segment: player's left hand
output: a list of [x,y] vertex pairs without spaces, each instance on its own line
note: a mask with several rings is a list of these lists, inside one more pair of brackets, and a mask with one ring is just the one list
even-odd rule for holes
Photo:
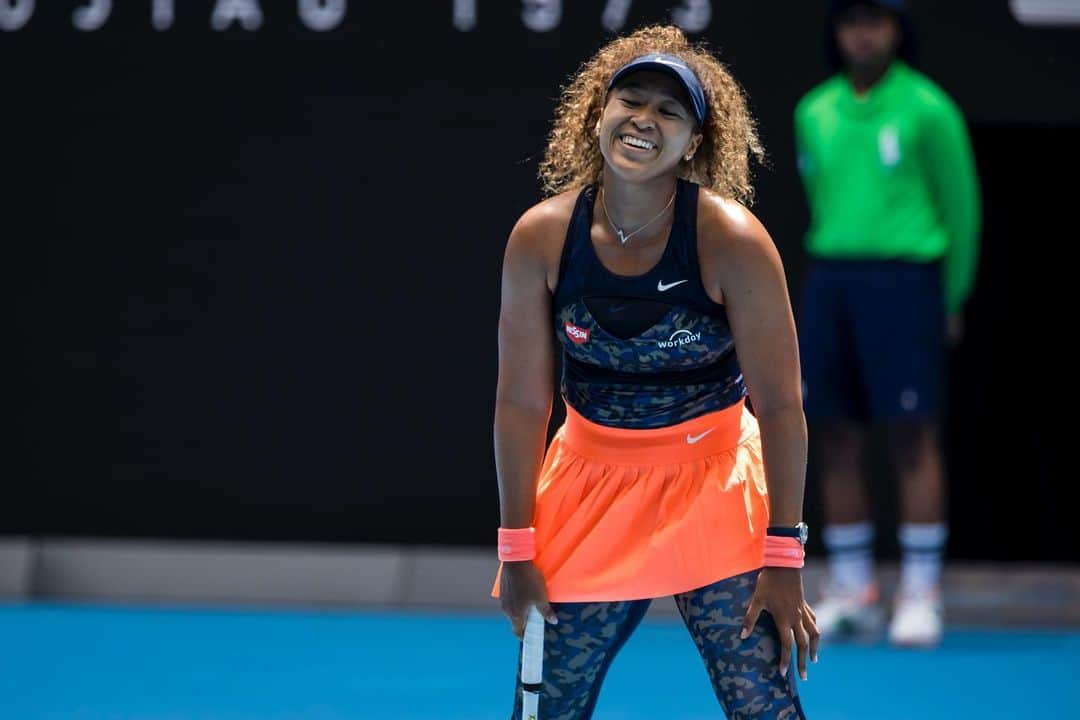
[[798,648],[798,671],[801,679],[807,680],[806,662],[808,654],[812,662],[817,662],[820,633],[816,624],[816,616],[805,600],[800,569],[767,566],[759,574],[755,591],[748,608],[741,635],[742,640],[749,637],[762,610],[767,610],[772,616],[779,632],[781,649],[778,661],[781,675],[786,677],[790,661],[793,643]]

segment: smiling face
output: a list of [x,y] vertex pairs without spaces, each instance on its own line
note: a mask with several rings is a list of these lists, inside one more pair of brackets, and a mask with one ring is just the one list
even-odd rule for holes
[[648,180],[675,170],[686,154],[695,152],[702,139],[680,83],[667,74],[643,70],[628,76],[609,92],[599,126],[600,150],[611,170],[624,179],[638,181]]

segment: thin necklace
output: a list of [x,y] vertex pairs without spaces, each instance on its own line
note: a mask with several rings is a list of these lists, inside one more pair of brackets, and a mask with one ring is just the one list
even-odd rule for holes
[[606,194],[603,188],[601,188],[600,195],[603,209],[610,225],[619,238],[621,245],[625,245],[633,236],[639,233],[660,217],[670,208],[674,201],[676,192],[674,192],[665,207],[655,216],[633,232],[627,233],[617,227],[612,219],[610,214],[606,206]]

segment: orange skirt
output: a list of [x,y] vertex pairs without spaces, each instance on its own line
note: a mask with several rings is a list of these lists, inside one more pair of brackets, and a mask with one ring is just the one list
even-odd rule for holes
[[[547,450],[538,483],[534,519],[537,553],[534,562],[545,579],[549,601],[560,602],[618,601],[659,597],[695,589],[763,566],[768,497],[757,420],[741,403],[673,426],[653,429],[619,429],[595,424],[567,406],[567,418]],[[491,595],[498,598],[501,566]]]

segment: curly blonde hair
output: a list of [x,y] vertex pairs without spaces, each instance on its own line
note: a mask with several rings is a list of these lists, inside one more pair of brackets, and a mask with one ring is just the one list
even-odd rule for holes
[[562,92],[554,123],[540,168],[544,191],[550,195],[596,183],[601,180],[604,161],[594,129],[605,105],[608,81],[614,72],[634,58],[653,52],[661,52],[678,56],[696,73],[705,90],[708,113],[701,131],[704,139],[691,162],[680,162],[679,175],[711,189],[722,195],[748,205],[754,200],[749,163],[751,153],[759,163],[764,163],[764,151],[748,108],[744,92],[725,67],[701,44],[691,44],[680,28],[672,26],[650,26],[610,42],[585,63]]

